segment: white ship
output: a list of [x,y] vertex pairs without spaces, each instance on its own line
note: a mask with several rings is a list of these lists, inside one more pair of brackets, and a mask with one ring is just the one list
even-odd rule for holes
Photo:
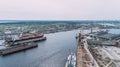
[[67,58],[67,59],[65,67],[76,67],[76,55],[71,53]]

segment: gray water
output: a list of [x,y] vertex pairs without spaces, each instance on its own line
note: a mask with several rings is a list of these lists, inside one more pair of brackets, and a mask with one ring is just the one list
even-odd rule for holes
[[77,42],[75,38],[77,32],[78,34],[78,30],[72,30],[74,31],[61,32],[49,34],[44,35],[47,37],[47,40],[39,43],[39,46],[36,48],[35,48],[28,50],[16,53],[6,56],[0,56],[0,67],[64,67],[65,65],[66,59],[68,55],[72,52],[76,52]]
[[[47,37],[47,40],[39,43],[39,46],[36,48],[35,48],[28,50],[20,52],[6,56],[0,56],[0,67],[64,67],[65,65],[66,59],[68,55],[72,52],[76,52],[77,42],[75,38],[76,34],[80,31],[78,30],[72,30],[74,31],[61,32],[49,34],[44,35]],[[115,33],[120,34],[120,29],[112,29],[111,28],[110,33]],[[87,30],[83,32],[88,33],[91,32]]]

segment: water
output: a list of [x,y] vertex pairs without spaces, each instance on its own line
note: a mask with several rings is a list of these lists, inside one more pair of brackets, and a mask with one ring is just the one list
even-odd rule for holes
[[120,34],[120,29],[110,29],[109,33],[118,34]]
[[[77,42],[75,38],[76,34],[80,31],[78,30],[74,30],[72,31],[63,32],[48,34],[46,34],[47,40],[43,42],[40,42],[38,47],[33,49],[28,50],[20,52],[6,56],[0,56],[0,67],[64,67],[65,65],[66,59],[68,55],[72,52],[76,52]],[[111,28],[110,33],[115,33],[120,34],[120,29],[112,29]],[[91,31],[89,29],[89,31],[87,30],[83,32],[87,33]]]
[[71,31],[63,32],[48,34],[44,35],[47,37],[47,40],[43,42],[40,42],[38,47],[33,49],[28,50],[20,52],[6,56],[0,56],[0,67],[64,67],[65,65],[66,59],[68,55],[72,52],[76,52],[77,42],[75,38],[76,34],[77,32],[78,34],[78,30],[75,30]]

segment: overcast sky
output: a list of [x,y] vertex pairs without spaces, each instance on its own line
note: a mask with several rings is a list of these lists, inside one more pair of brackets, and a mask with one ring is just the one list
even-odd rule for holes
[[120,18],[120,0],[0,0],[0,20],[119,20]]

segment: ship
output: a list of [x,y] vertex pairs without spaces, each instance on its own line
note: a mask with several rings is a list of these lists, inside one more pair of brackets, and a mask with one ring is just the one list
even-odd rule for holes
[[18,38],[21,40],[31,39],[40,38],[44,36],[45,35],[41,33],[42,34],[33,35],[29,36],[25,36]]
[[65,67],[76,67],[76,55],[71,53],[67,58],[67,59]]
[[36,34],[38,35],[25,36],[20,37],[19,39],[13,40],[8,40],[7,43],[11,44],[9,45],[14,45],[22,43],[33,42],[37,42],[46,40],[46,36],[45,38],[44,34]]
[[25,50],[32,48],[34,48],[38,46],[39,45],[35,42],[40,41],[46,40],[46,36],[45,38],[44,34],[36,34],[38,35],[24,36],[20,37],[19,39],[7,40],[5,42],[3,46],[6,47],[4,49],[0,49],[0,54],[2,55],[6,55],[14,53]]

